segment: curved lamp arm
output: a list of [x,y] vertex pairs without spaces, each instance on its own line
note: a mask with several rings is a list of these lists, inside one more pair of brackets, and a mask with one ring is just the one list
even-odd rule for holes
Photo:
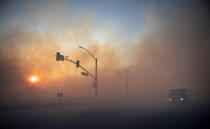
[[87,52],[88,52],[89,55],[96,59],[97,59],[92,53],[85,48],[81,46],[78,47],[81,48],[85,50]]

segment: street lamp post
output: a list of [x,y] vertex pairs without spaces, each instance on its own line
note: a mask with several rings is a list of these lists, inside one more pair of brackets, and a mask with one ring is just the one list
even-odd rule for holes
[[125,69],[126,82],[126,95],[128,98],[128,92],[127,79],[127,71],[129,70]]
[[95,81],[93,83],[93,88],[95,88],[95,96],[97,99],[98,93],[98,81],[97,68],[97,64],[98,60],[90,51],[85,48],[81,46],[78,47],[81,48],[85,50],[87,52],[89,52],[87,53],[95,59],[95,77],[93,77]]
[[133,68],[135,66],[131,65],[133,66],[129,66],[129,67],[125,69],[125,80],[126,86],[125,84],[126,91],[126,95],[128,98],[128,72],[129,68]]

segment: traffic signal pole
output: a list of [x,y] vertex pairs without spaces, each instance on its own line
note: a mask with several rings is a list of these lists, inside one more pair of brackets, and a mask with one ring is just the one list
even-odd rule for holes
[[98,93],[98,81],[97,68],[97,64],[98,60],[90,51],[85,48],[81,46],[78,47],[84,49],[87,53],[95,59],[95,80],[94,78],[95,82],[93,84],[93,88],[95,88],[95,96],[97,99]]
[[93,83],[93,88],[95,88],[95,96],[97,99],[98,93],[98,83],[97,68],[97,58],[91,54],[88,50],[80,46],[80,48],[82,48],[86,50],[95,60],[95,76],[92,74],[82,66],[80,64],[79,60],[76,60],[76,62],[69,59],[66,57],[65,59],[64,55],[61,55],[58,51],[56,57],[56,61],[62,61],[66,60],[77,65],[76,66],[78,69],[79,67],[83,70],[86,71],[84,72],[86,73],[82,72],[82,75],[88,76],[89,74],[95,81]]

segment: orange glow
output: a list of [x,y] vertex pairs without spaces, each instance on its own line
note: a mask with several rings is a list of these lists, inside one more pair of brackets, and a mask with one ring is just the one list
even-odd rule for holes
[[30,82],[35,83],[39,81],[39,78],[38,77],[33,75],[34,76],[30,76],[29,79]]

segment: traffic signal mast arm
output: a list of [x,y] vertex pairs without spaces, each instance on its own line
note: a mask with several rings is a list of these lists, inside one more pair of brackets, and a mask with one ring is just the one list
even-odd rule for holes
[[89,75],[94,79],[96,79],[95,76],[94,76],[88,71],[86,69],[76,62],[73,61],[66,58],[63,58],[66,60],[77,65],[79,66],[77,67],[80,67],[82,69]]

